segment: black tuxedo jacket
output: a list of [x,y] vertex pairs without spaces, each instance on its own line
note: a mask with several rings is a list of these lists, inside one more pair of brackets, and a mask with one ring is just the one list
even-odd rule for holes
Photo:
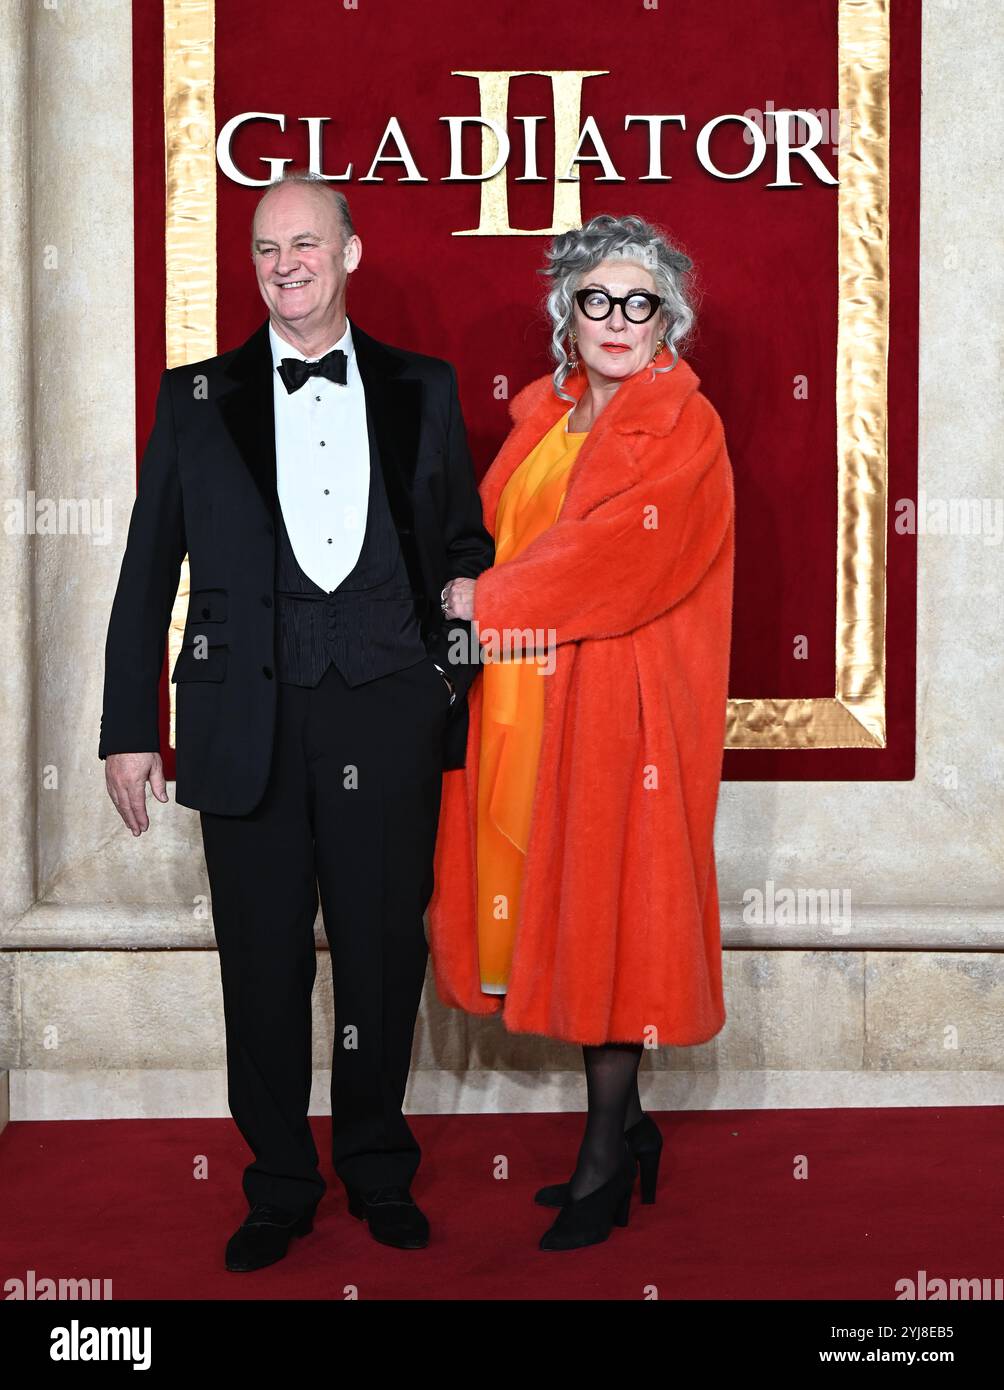
[[[176,684],[176,799],[182,805],[217,814],[245,815],[264,794],[271,763],[276,705],[274,575],[277,500],[272,360],[267,319],[240,348],[162,373],[152,434],[145,450],[107,635],[99,758],[115,752],[159,751],[158,690],[172,608],[186,551],[190,562],[190,598],[183,646],[171,677]],[[439,595],[448,578],[475,577],[493,563],[494,543],[485,529],[459,402],[455,369],[445,361],[385,345],[349,321],[365,394],[372,466],[380,465],[427,647],[458,687],[444,733],[444,768],[463,766],[467,735],[467,691],[479,668],[471,624],[443,619]],[[451,633],[459,629],[465,638],[466,663],[449,659]],[[207,639],[206,655],[196,660],[191,646],[199,634]]]

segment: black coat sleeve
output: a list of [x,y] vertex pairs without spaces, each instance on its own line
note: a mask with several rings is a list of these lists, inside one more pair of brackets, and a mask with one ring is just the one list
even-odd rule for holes
[[162,372],[153,429],[143,456],[135,499],[106,638],[103,701],[98,756],[102,759],[116,752],[159,752],[158,692],[171,613],[178,588],[181,564],[187,549],[169,371]]
[[[483,516],[459,398],[456,370],[448,363],[450,372],[446,463],[448,500],[445,539],[447,555],[447,578],[464,577],[475,578],[493,565],[495,544],[483,524]],[[429,651],[445,670],[457,689],[458,699],[466,693],[479,670],[479,645],[475,637],[472,623],[450,619],[445,621],[433,636]]]

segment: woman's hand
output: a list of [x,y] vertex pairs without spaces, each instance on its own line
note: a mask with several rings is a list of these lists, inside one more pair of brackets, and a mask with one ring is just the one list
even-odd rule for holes
[[474,589],[476,580],[469,578],[456,578],[448,581],[443,591],[443,598],[446,605],[445,615],[449,618],[471,621],[474,616]]

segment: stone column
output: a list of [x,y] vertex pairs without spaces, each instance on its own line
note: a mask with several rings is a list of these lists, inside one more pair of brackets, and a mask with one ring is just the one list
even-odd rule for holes
[[[30,29],[28,0],[10,0],[0,7],[0,85],[5,97],[0,109],[0,278],[4,288],[4,309],[0,317],[0,433],[3,462],[3,498],[5,523],[12,503],[25,504],[33,477],[32,359],[32,280],[36,265],[30,214]],[[16,530],[4,533],[0,547],[0,651],[0,702],[5,716],[0,721],[0,762],[5,780],[0,805],[0,843],[5,848],[0,876],[0,921],[6,923],[23,915],[34,902],[37,787],[34,726],[32,709],[34,600],[31,540]],[[9,1070],[20,1062],[16,955],[0,955],[0,1130],[9,1118]]]

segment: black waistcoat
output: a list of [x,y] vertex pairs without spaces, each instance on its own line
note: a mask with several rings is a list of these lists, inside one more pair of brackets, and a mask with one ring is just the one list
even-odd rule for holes
[[417,663],[427,655],[404,560],[371,438],[368,505],[364,537],[357,563],[334,591],[327,593],[302,570],[293,550],[278,499],[276,507],[277,525],[276,581],[278,680],[287,684],[315,687],[332,661],[351,687]]

